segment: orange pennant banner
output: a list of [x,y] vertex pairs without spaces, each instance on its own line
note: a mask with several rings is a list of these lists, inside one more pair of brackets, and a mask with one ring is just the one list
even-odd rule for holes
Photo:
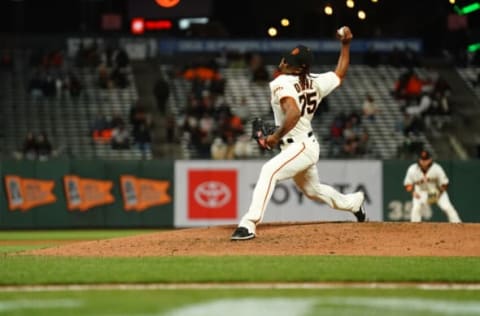
[[5,183],[9,208],[12,211],[16,210],[27,211],[38,206],[55,203],[57,199],[56,197],[52,192],[56,183],[52,180],[43,180],[27,178],[23,178],[15,175],[5,175]]
[[167,191],[170,185],[169,181],[156,180],[140,178],[130,175],[123,175],[120,177],[121,187],[124,203],[124,209],[127,211],[134,211],[141,212],[153,206],[157,206],[167,204],[171,202],[171,197]]
[[113,182],[109,180],[103,180],[84,178],[74,175],[64,175],[64,185],[67,201],[67,206],[70,211],[77,210],[84,212],[94,207],[102,205],[109,204],[114,202],[114,197],[110,192],[113,186]]

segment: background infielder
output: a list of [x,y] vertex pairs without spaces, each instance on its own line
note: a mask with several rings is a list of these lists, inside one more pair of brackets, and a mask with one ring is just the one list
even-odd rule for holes
[[404,181],[405,188],[408,192],[412,192],[412,199],[411,222],[421,222],[421,214],[426,211],[430,210],[431,205],[436,203],[440,208],[447,215],[449,222],[457,223],[461,222],[457,212],[450,201],[447,191],[449,180],[443,168],[433,160],[430,153],[426,150],[421,150],[418,162],[409,166]]
[[336,34],[342,44],[338,61],[335,71],[319,74],[310,73],[310,67],[313,61],[313,54],[309,48],[301,45],[296,47],[283,57],[279,65],[280,75],[270,83],[271,97],[271,103],[277,128],[273,133],[257,140],[261,147],[269,149],[280,143],[281,152],[268,161],[263,166],[254,190],[251,203],[247,213],[243,217],[231,237],[232,240],[245,240],[254,238],[256,234],[256,225],[262,221],[268,203],[278,181],[292,178],[299,189],[310,199],[324,202],[334,209],[353,212],[359,222],[364,222],[366,217],[363,207],[365,197],[363,191],[344,195],[331,187],[320,183],[316,164],[319,158],[320,149],[319,144],[312,130],[311,121],[322,99],[339,86],[348,69],[350,57],[350,42],[353,36],[348,27],[343,27]]

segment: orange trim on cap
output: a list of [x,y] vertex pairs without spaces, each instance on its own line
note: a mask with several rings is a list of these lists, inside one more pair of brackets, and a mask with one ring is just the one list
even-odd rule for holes
[[295,48],[291,51],[291,55],[298,55],[300,52],[299,48]]

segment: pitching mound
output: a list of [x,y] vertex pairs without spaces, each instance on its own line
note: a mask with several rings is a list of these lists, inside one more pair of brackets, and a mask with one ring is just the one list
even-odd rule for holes
[[322,222],[318,223],[279,223],[258,225],[257,238],[246,241],[230,241],[229,237],[236,226],[218,226],[214,227],[182,229],[145,234],[129,237],[73,243],[49,248],[22,253],[30,255],[59,256],[125,257],[160,256],[214,256],[237,255],[349,255],[382,256],[480,256],[480,224],[420,223],[396,223],[374,222],[363,223],[341,222]]

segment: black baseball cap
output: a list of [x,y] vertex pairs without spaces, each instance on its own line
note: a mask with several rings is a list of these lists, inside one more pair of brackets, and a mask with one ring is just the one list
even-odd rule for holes
[[307,47],[303,45],[298,45],[293,49],[289,52],[283,55],[283,57],[288,64],[295,67],[306,67],[310,66],[313,62],[313,53],[310,48]]
[[421,150],[419,154],[419,159],[422,160],[427,160],[432,158],[431,153],[427,150],[423,149],[425,150]]

